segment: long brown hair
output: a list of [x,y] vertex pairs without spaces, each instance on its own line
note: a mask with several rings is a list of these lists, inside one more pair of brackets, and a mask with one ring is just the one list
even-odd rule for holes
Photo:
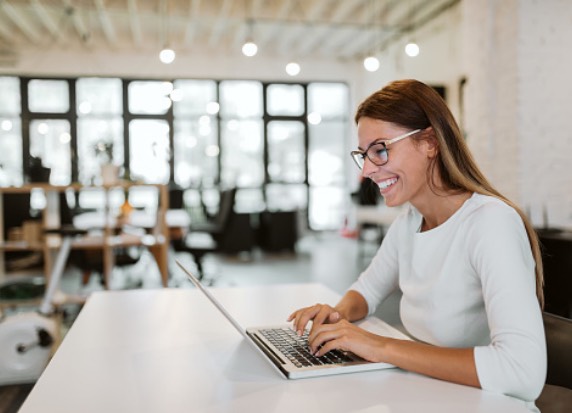
[[[410,129],[424,129],[431,127],[439,149],[428,171],[429,176],[435,176],[431,173],[436,167],[443,185],[448,190],[473,192],[496,197],[515,209],[523,221],[536,265],[536,293],[541,309],[544,305],[543,286],[543,269],[540,246],[537,234],[526,215],[512,202],[496,190],[489,182],[477,166],[454,118],[443,99],[434,89],[423,83],[416,80],[399,80],[391,83],[373,94],[360,104],[355,115],[356,125],[361,117],[383,120]],[[438,189],[431,178],[428,183],[434,191]],[[427,134],[423,133],[413,138],[422,139]]]

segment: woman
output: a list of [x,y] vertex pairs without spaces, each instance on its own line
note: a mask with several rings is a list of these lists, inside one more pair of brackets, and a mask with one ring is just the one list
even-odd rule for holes
[[[546,372],[546,353],[541,313],[543,274],[538,239],[531,225],[520,210],[492,187],[477,167],[446,104],[432,88],[415,80],[395,81],[368,98],[358,107],[356,118],[360,149],[351,153],[365,177],[375,181],[388,206],[398,206],[409,202],[410,206],[390,227],[379,250],[368,267],[335,307],[319,304],[295,311],[289,318],[299,334],[312,319],[309,343],[311,349],[318,357],[333,349],[349,350],[367,360],[391,363],[400,368],[440,379],[509,395],[525,400],[531,410],[543,386]],[[373,313],[377,305],[398,287],[403,293],[400,309],[403,325],[416,341],[404,341],[378,336],[350,324]]]

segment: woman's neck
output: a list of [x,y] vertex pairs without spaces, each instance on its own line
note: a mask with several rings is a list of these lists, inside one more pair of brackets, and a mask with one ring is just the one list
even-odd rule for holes
[[468,200],[472,195],[472,193],[463,191],[465,192],[454,192],[436,194],[419,205],[412,204],[421,214],[423,217],[421,228],[421,232],[430,230],[435,228],[447,221],[455,212],[459,210],[466,200]]

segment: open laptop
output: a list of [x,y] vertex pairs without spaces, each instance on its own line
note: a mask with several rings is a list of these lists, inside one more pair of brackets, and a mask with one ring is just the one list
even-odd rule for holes
[[[395,366],[385,363],[374,363],[366,361],[351,353],[337,350],[331,351],[320,357],[315,357],[310,354],[307,343],[307,336],[298,337],[289,325],[262,327],[243,328],[211,293],[177,260],[177,264],[186,274],[192,283],[203,293],[228,320],[247,340],[261,354],[284,376],[289,379],[306,378],[362,371],[366,371],[390,368]],[[410,340],[409,337],[377,318],[371,317],[356,324],[365,329],[374,333],[394,338]]]

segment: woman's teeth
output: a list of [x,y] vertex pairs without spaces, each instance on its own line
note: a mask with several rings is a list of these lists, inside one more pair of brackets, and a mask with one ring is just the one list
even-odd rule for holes
[[380,189],[384,189],[396,183],[397,182],[397,178],[392,178],[380,182],[379,181],[378,186]]

